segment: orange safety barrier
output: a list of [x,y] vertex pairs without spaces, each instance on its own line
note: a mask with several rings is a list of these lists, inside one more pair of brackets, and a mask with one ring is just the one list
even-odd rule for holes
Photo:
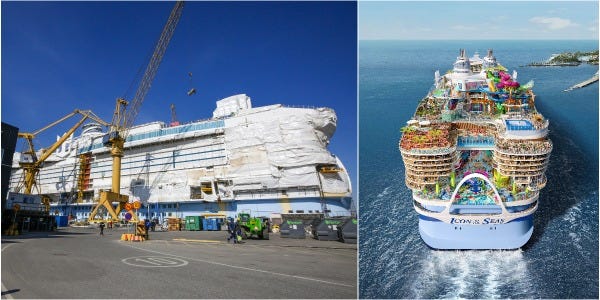
[[140,236],[133,234],[122,234],[121,236],[121,240],[124,241],[143,241],[146,239],[142,236]]
[[133,234],[122,234],[121,236],[121,240],[124,241],[134,241],[138,242],[145,241],[145,240],[144,236],[137,235]]

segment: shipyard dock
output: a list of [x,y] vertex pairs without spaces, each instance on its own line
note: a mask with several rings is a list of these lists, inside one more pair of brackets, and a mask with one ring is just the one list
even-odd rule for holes
[[272,234],[270,240],[246,240],[241,244],[226,243],[226,231],[178,231],[150,232],[150,240],[143,242],[120,241],[121,234],[128,232],[127,228],[106,229],[101,237],[97,228],[60,228],[56,231],[28,233],[20,236],[2,236],[2,299],[37,298],[124,298],[151,299],[202,298],[357,298],[357,279],[356,275],[357,245],[340,243],[336,241],[320,241],[309,238],[303,239],[282,238],[277,234]]

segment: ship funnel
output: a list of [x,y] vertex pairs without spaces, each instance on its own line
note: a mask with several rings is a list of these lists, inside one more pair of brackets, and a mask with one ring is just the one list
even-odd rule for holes
[[468,75],[470,72],[470,63],[468,59],[466,58],[466,54],[465,49],[460,49],[459,56],[454,64],[453,72],[456,74]]
[[492,49],[488,49],[487,55],[484,59],[484,67],[495,67],[497,64],[496,59],[493,55],[493,51]]

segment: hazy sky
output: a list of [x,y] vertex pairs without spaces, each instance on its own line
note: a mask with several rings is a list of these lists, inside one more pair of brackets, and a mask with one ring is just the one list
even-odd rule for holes
[[359,38],[364,40],[383,39],[419,40],[426,39],[459,39],[463,40],[476,39],[598,39],[598,1],[573,2],[509,1],[498,2],[466,1],[430,1],[414,2],[403,1],[397,2],[359,1]]

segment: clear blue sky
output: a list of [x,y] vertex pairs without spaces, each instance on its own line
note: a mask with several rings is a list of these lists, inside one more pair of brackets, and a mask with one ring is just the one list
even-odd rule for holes
[[568,39],[584,39],[593,40],[598,39],[598,1],[573,2],[511,1],[464,1],[460,2],[450,1],[395,2],[359,1],[359,40],[389,39],[412,40],[458,39],[464,40],[485,39],[545,39],[549,40]]
[[[170,104],[175,103],[178,121],[185,122],[211,117],[217,99],[244,92],[251,97],[254,107],[279,103],[298,106],[331,107],[338,113],[338,126],[329,149],[343,160],[356,186],[357,112],[357,21],[356,2],[298,2],[294,3],[264,2],[186,2],[183,14],[150,90],[136,120],[136,124],[157,120],[170,121]],[[140,67],[146,65],[150,54],[175,2],[2,2],[1,19],[2,48],[1,59],[1,120],[25,131],[36,130],[77,108],[92,110],[103,119],[110,122],[116,98],[124,95]],[[41,136],[37,146],[46,146],[74,123],[75,118]],[[188,72],[193,72],[193,85],[199,93],[190,97],[185,94],[191,87]],[[20,141],[16,150],[22,150]]]

